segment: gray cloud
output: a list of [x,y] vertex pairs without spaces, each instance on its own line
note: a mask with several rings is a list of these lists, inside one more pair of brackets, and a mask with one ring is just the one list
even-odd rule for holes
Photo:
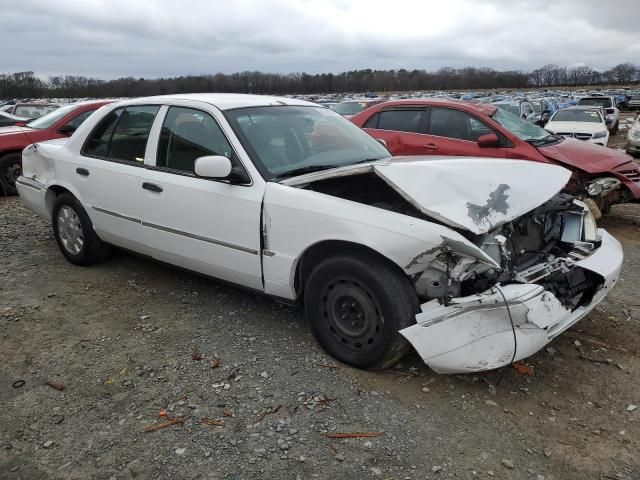
[[580,0],[496,0],[479,3],[475,0],[450,0],[446,2],[361,0],[128,0],[67,0],[63,3],[44,0],[0,0],[3,23],[3,40],[0,69],[5,72],[32,70],[41,75],[78,74],[108,78],[131,75],[151,77],[254,70],[278,72],[336,72],[360,68],[421,68],[432,70],[445,66],[485,66],[502,69],[531,69],[550,62],[568,66],[586,64],[599,69],[640,58],[640,37],[637,26],[640,4],[637,0]]

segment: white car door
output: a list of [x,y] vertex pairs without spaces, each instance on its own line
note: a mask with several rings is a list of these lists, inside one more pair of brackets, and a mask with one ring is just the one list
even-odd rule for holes
[[143,200],[143,226],[145,241],[153,257],[194,271],[259,290],[263,289],[261,267],[261,209],[265,186],[264,182],[236,182],[199,178],[192,172],[195,158],[208,155],[225,155],[238,167],[243,168],[237,155],[213,114],[193,107],[169,106],[163,108],[164,118],[157,119],[152,136],[156,145],[155,160],[144,170],[141,188]]
[[98,234],[102,240],[125,248],[144,253],[146,249],[141,221],[143,196],[140,187],[150,129],[159,110],[159,105],[135,105],[115,109],[105,116],[92,131],[74,161],[67,167],[71,170],[65,174],[67,178],[73,178],[72,183],[76,188]]

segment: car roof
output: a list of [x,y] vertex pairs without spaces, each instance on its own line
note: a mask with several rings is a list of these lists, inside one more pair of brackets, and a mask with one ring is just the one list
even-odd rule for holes
[[456,107],[462,110],[479,112],[489,116],[493,114],[497,108],[496,105],[462,101],[451,99],[416,98],[412,99],[408,99],[388,101],[379,104],[373,107],[380,110],[386,107],[397,106],[431,106],[452,107]]
[[319,105],[311,102],[290,98],[262,95],[223,93],[195,93],[191,94],[175,94],[138,98],[130,102],[138,104],[151,100],[155,101],[170,100],[183,100],[204,102],[212,105],[221,110],[227,110],[239,108],[286,105],[295,106],[310,106],[319,107]]

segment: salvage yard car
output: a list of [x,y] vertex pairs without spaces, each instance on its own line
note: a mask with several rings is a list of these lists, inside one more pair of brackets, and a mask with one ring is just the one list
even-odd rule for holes
[[604,116],[602,107],[573,106],[557,111],[551,118],[544,129],[552,133],[567,138],[573,138],[596,144],[603,146],[607,146],[609,139],[609,134]]
[[568,140],[552,134],[512,113],[488,104],[429,99],[414,99],[410,100],[386,102],[372,107],[349,119],[375,138],[383,141],[393,155],[442,155],[524,159],[533,161],[558,164],[571,170],[574,176],[566,188],[570,193],[592,200],[601,211],[606,212],[612,204],[640,201],[640,168],[628,154],[583,142]]
[[291,302],[301,300],[314,335],[328,353],[346,363],[365,369],[393,365],[412,345],[431,368],[438,372],[469,372],[496,368],[531,355],[590,312],[602,300],[618,278],[623,258],[620,244],[604,230],[598,229],[586,204],[560,192],[572,174],[556,165],[516,160],[416,157],[392,158],[384,147],[334,111],[298,99],[226,94],[195,94],[142,98],[105,106],[83,124],[71,138],[33,144],[23,152],[23,174],[16,182],[24,204],[52,222],[54,236],[63,255],[73,264],[90,265],[106,258],[111,244]]
[[9,127],[0,128],[0,194],[15,195],[17,191],[15,182],[21,172],[21,151],[29,144],[51,139],[68,137],[77,129],[84,120],[100,107],[111,102],[107,100],[80,102],[60,107],[41,117],[24,124],[20,123]]

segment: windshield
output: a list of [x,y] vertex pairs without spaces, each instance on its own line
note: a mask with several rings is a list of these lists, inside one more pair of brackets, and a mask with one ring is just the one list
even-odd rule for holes
[[501,108],[497,108],[492,117],[497,122],[508,130],[516,135],[523,140],[539,140],[549,136],[549,132],[528,121],[521,119],[520,116],[507,111]]
[[45,129],[50,127],[60,119],[65,116],[77,107],[77,105],[66,105],[68,106],[61,107],[26,124],[29,128],[38,129]]
[[531,104],[535,113],[541,113],[542,109],[541,102],[537,101],[533,101]]
[[606,97],[598,97],[596,98],[584,98],[579,101],[577,105],[590,105],[601,106],[605,108],[609,108],[613,106],[610,98]]
[[332,109],[336,112],[342,115],[354,115],[364,110],[367,106],[367,102],[343,102],[334,106]]
[[550,120],[556,122],[583,122],[604,123],[600,113],[595,110],[561,110],[556,113],[556,115]]
[[260,171],[267,180],[271,180],[304,173],[310,171],[338,167],[371,160],[377,160],[390,157],[389,152],[379,143],[359,128],[330,109],[319,107],[291,106],[271,106],[236,109],[226,112],[227,117]]

